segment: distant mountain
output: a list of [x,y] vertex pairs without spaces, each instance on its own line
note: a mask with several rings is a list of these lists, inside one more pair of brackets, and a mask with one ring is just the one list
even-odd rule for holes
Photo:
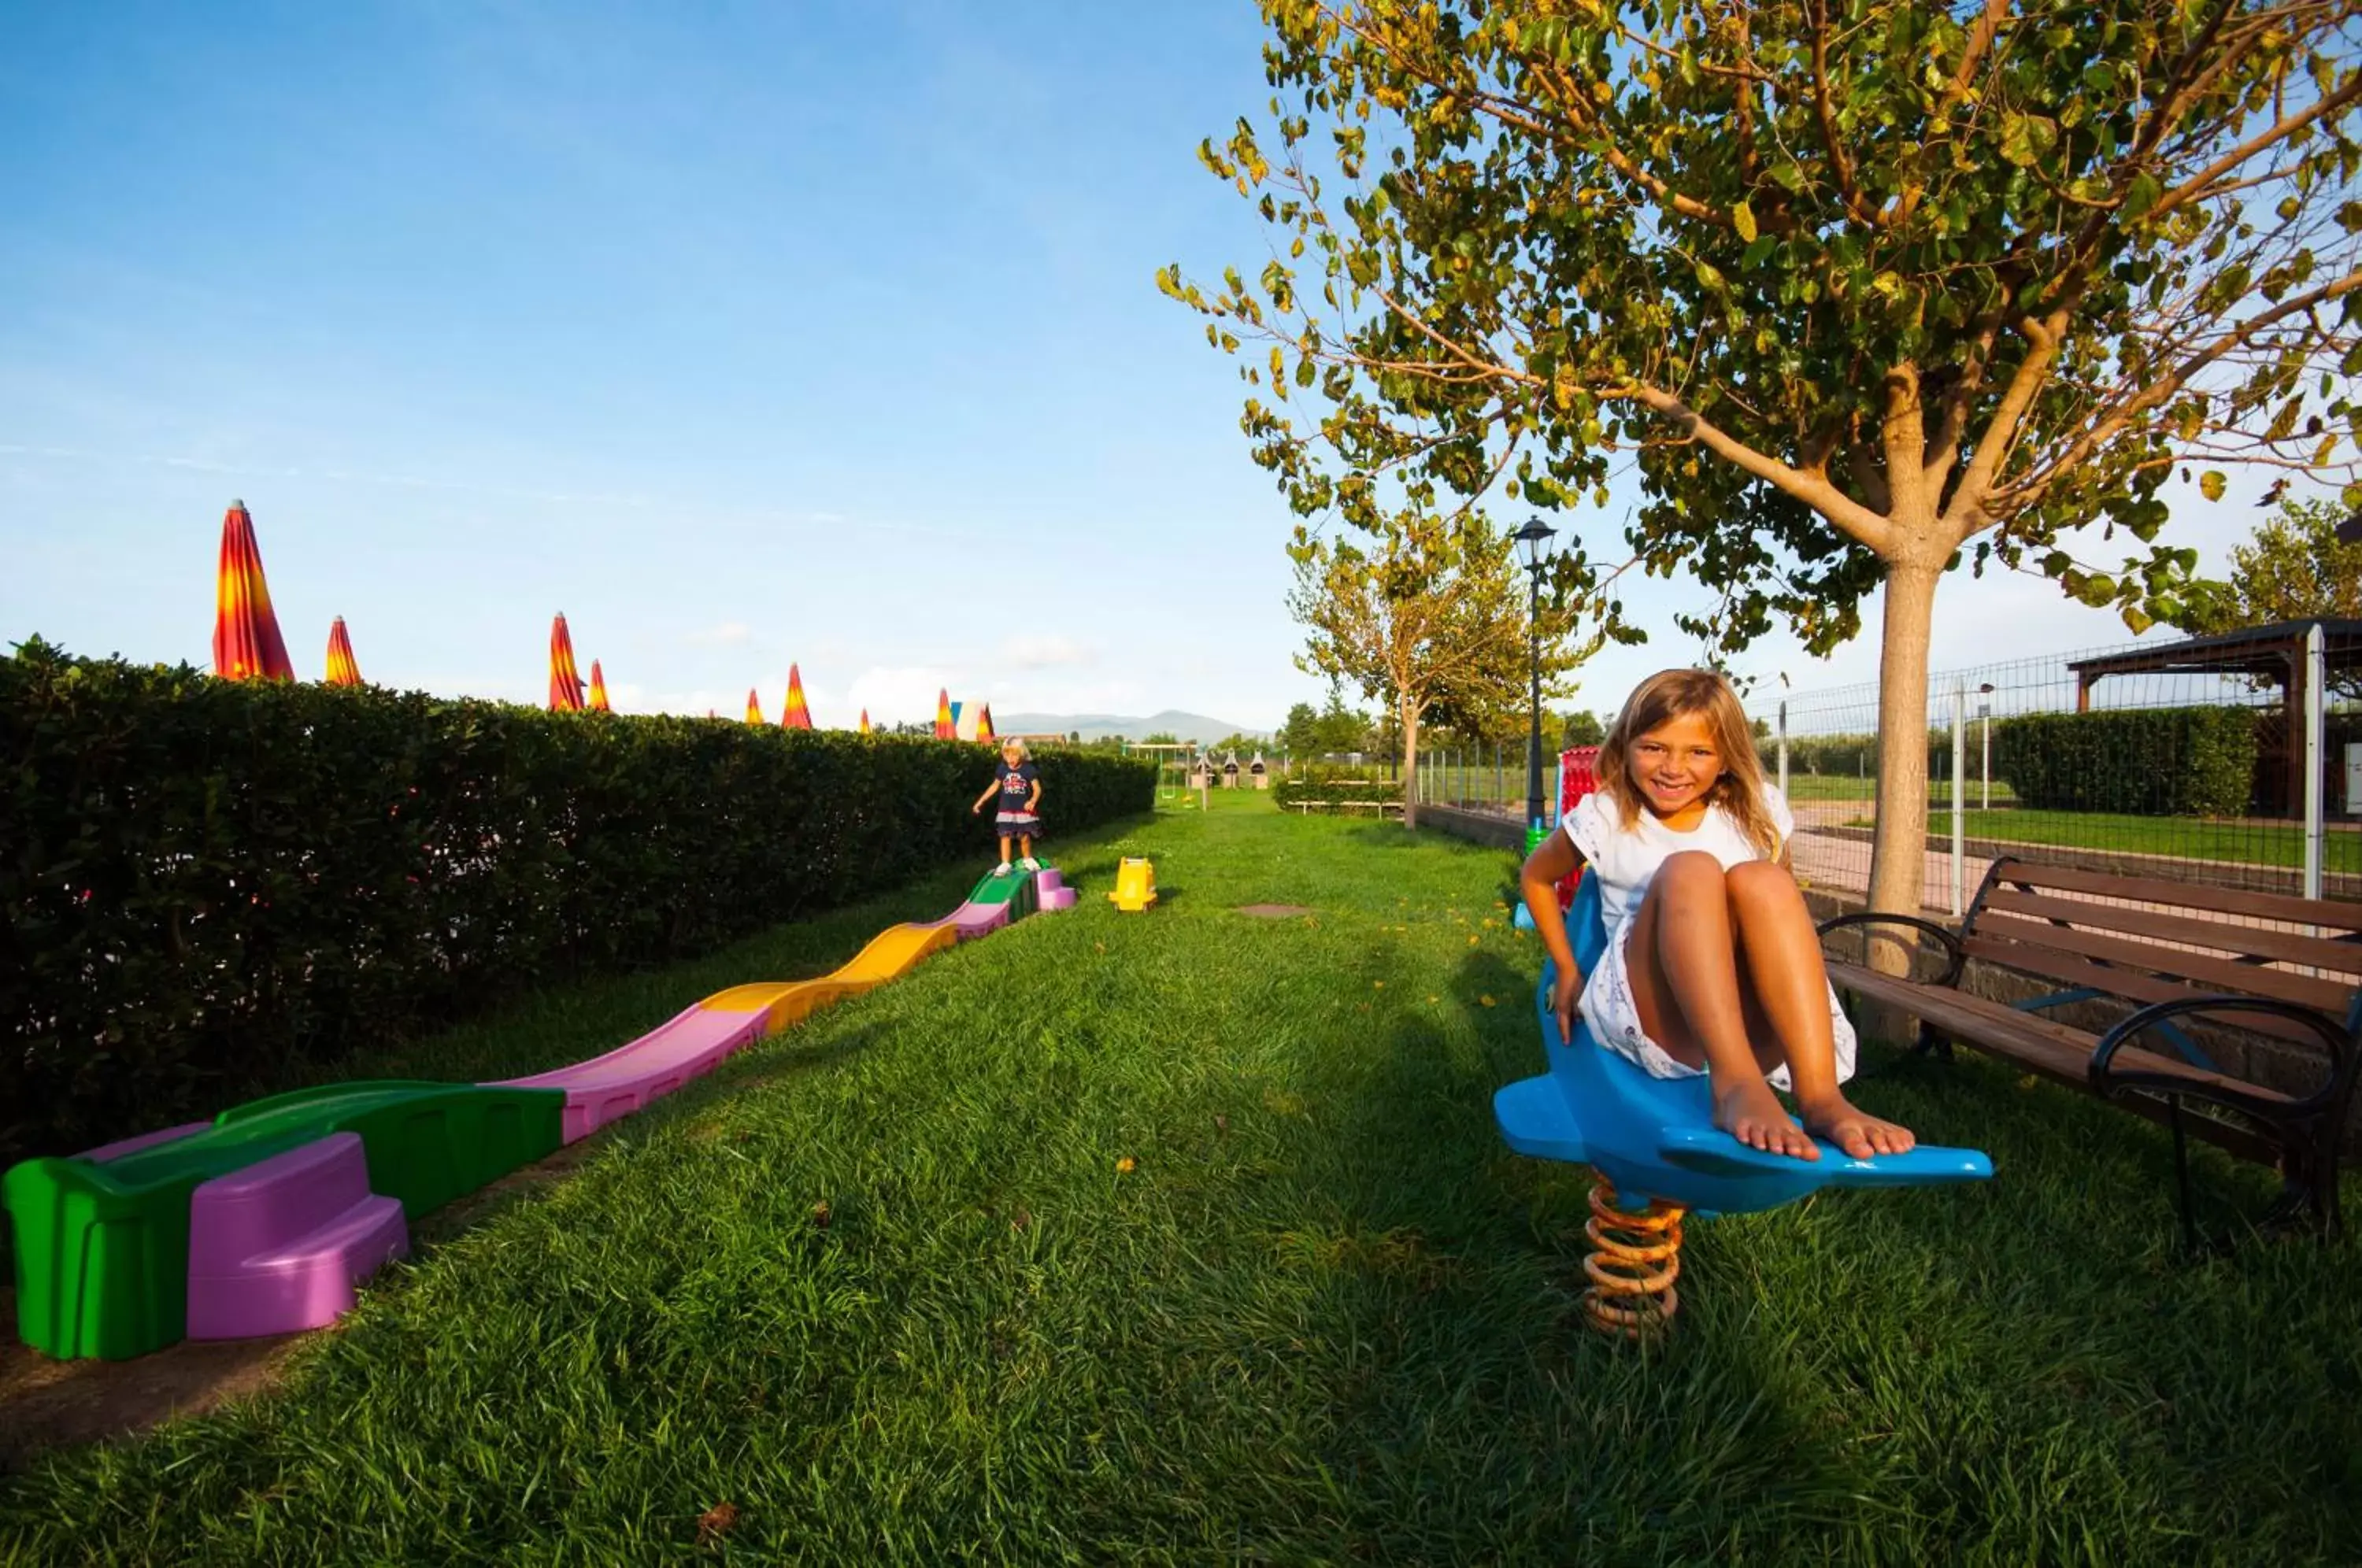
[[1234,734],[1269,734],[1230,722],[1187,712],[1167,710],[1146,717],[1103,714],[994,713],[995,731],[1003,734],[1079,734],[1085,741],[1120,735],[1139,741],[1153,734],[1171,734],[1180,739],[1210,745]]

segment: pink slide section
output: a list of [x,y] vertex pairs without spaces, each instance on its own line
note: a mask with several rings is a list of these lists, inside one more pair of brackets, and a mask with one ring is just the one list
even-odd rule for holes
[[563,1142],[570,1144],[608,1123],[634,1112],[703,1074],[762,1032],[767,1009],[746,1011],[715,1009],[700,1002],[645,1035],[599,1057],[536,1076],[505,1081],[495,1087],[562,1089],[567,1094],[562,1128]]

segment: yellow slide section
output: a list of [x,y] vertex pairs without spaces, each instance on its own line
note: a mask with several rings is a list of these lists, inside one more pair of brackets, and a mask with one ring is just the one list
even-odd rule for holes
[[959,935],[953,926],[907,923],[890,927],[877,935],[852,959],[829,976],[799,981],[742,985],[713,995],[701,1003],[702,1009],[745,1012],[766,1011],[762,1031],[766,1036],[779,1033],[823,1006],[898,977],[931,954],[955,944]]

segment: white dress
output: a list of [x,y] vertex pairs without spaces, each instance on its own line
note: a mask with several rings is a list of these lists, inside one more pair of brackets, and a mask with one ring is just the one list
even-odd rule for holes
[[[1561,827],[1598,879],[1608,941],[1601,960],[1585,981],[1580,999],[1580,1012],[1598,1042],[1661,1079],[1698,1076],[1705,1070],[1679,1062],[1645,1033],[1631,988],[1625,951],[1633,921],[1659,868],[1672,854],[1694,850],[1713,854],[1725,869],[1763,857],[1722,807],[1711,806],[1698,826],[1685,833],[1670,829],[1643,808],[1630,828],[1623,826],[1617,806],[1601,792],[1593,792],[1565,815]],[[1858,1046],[1855,1032],[1832,988],[1829,995],[1838,1080],[1843,1082],[1854,1076]],[[1794,830],[1794,816],[1780,791],[1766,784],[1763,801],[1783,847]],[[1791,1087],[1784,1065],[1769,1076],[1775,1088]]]

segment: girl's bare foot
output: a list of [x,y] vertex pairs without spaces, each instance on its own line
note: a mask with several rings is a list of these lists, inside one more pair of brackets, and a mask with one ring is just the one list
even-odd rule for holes
[[1826,1101],[1799,1108],[1805,1126],[1814,1135],[1827,1140],[1856,1159],[1906,1152],[1915,1145],[1915,1136],[1904,1127],[1867,1115],[1839,1095],[1834,1094]]
[[1729,1087],[1715,1097],[1715,1123],[1750,1148],[1815,1162],[1821,1156],[1810,1135],[1797,1127],[1766,1081],[1757,1077],[1752,1082]]

